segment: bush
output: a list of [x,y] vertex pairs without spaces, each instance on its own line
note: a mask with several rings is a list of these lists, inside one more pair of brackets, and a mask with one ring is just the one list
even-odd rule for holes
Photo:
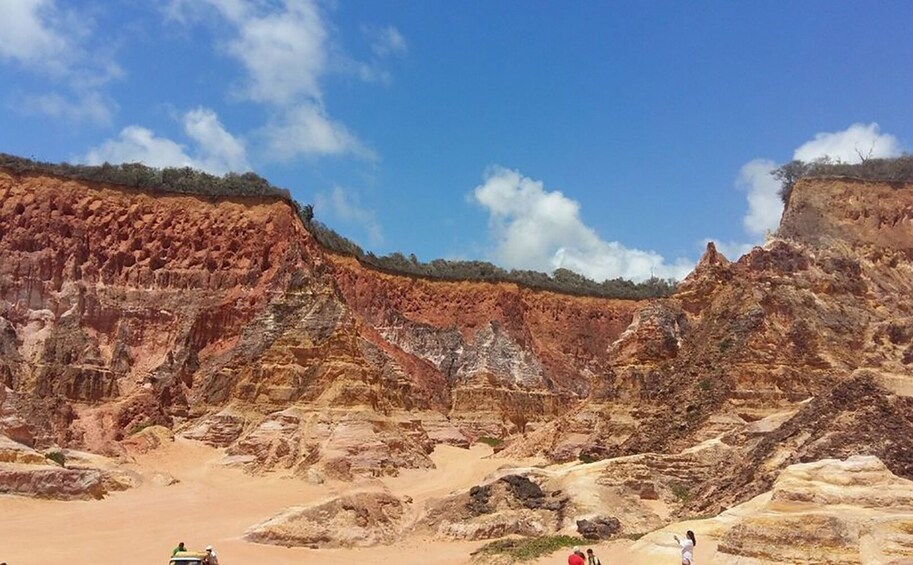
[[563,548],[586,545],[587,541],[578,537],[562,535],[546,536],[532,538],[498,540],[487,544],[472,554],[502,555],[513,561],[530,561],[553,553]]
[[257,196],[276,197],[291,202],[290,191],[272,185],[265,179],[252,172],[227,174],[220,177],[187,167],[158,169],[138,163],[126,163],[118,165],[106,164],[96,166],[46,163],[0,153],[0,168],[16,174],[43,174],[90,182],[104,183],[157,192],[167,192],[208,196]]
[[691,498],[691,494],[688,488],[682,485],[678,484],[671,485],[671,491],[674,496],[683,504],[688,502]]
[[580,452],[578,458],[582,463],[587,464],[593,463],[601,460],[601,459],[592,455]]
[[66,462],[66,458],[65,454],[61,451],[52,451],[45,454],[46,458],[56,463],[62,467],[65,467]]
[[477,439],[476,442],[485,444],[493,448],[497,448],[503,443],[503,439],[487,436],[482,436]]
[[128,435],[134,435],[154,425],[154,423],[150,422],[142,422],[134,425],[127,431]]

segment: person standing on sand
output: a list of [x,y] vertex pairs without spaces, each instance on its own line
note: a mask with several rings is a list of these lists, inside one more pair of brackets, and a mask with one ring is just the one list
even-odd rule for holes
[[692,530],[687,530],[685,539],[680,539],[675,535],[673,536],[675,540],[681,547],[681,565],[694,565],[694,549],[696,545],[696,539]]
[[186,544],[182,541],[173,549],[172,553],[172,557],[173,557],[179,552],[183,552],[187,551],[185,545]]
[[572,552],[568,558],[568,565],[586,565],[583,554],[578,547],[574,547]]
[[213,547],[210,545],[205,548],[206,554],[203,560],[203,565],[218,565],[219,562]]
[[586,552],[587,556],[586,565],[601,565],[601,561],[596,557],[592,548],[588,548]]

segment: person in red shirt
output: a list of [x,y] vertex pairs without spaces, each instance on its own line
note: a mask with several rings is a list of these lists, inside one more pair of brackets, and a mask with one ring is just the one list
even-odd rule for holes
[[586,565],[584,555],[581,551],[579,547],[574,547],[572,552],[568,558],[568,565]]

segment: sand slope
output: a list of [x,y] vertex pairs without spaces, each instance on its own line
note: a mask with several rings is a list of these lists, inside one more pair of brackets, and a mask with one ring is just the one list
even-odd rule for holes
[[[312,485],[300,480],[277,476],[253,477],[218,465],[222,451],[180,438],[173,444],[145,455],[137,455],[137,463],[128,466],[148,478],[155,472],[169,473],[181,481],[173,486],[159,486],[147,479],[142,486],[98,501],[64,502],[0,496],[0,559],[12,565],[91,565],[109,561],[111,555],[129,556],[133,563],[165,564],[177,541],[185,541],[189,548],[200,548],[213,543],[223,564],[268,563],[272,565],[311,563],[376,563],[412,554],[420,555],[422,564],[462,564],[478,543],[427,543],[421,540],[408,540],[396,547],[349,550],[286,548],[247,543],[240,539],[245,529],[287,507],[361,488],[378,488],[380,483]],[[468,488],[505,462],[484,458],[492,452],[484,445],[468,450],[442,446],[432,455],[439,469],[427,471],[411,471],[385,481],[394,494],[411,496],[417,502],[458,489]]]

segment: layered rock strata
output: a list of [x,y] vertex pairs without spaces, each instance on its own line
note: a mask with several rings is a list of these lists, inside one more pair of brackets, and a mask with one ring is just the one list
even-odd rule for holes
[[228,450],[227,462],[255,471],[281,469],[304,475],[335,478],[396,473],[399,468],[431,466],[428,454],[438,442],[464,446],[480,435],[500,437],[534,428],[579,402],[606,363],[608,346],[627,326],[636,303],[534,292],[512,284],[446,283],[382,274],[320,248],[288,202],[277,197],[217,197],[150,192],[41,175],[0,171],[0,380],[10,391],[0,406],[0,425],[8,436],[36,446],[80,447],[117,457],[136,430],[161,425]]

